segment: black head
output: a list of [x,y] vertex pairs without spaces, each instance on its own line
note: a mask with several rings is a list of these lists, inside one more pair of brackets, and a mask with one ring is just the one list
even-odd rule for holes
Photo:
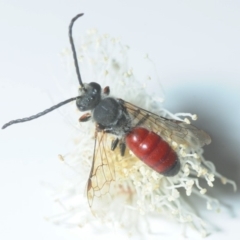
[[81,111],[85,111],[94,109],[100,101],[101,99],[101,87],[98,83],[92,82],[88,84],[84,83],[84,88],[80,88],[79,91],[79,96],[77,100],[76,99],[76,104],[79,110]]

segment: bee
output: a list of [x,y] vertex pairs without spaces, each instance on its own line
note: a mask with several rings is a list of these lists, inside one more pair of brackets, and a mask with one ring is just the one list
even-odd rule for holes
[[[160,116],[130,103],[122,99],[109,96],[110,92],[110,87],[102,88],[97,82],[83,83],[81,77],[74,43],[72,35],[72,30],[74,22],[84,14],[82,13],[75,16],[71,21],[69,27],[69,38],[78,80],[80,86],[78,96],[68,99],[32,116],[11,121],[2,126],[3,129],[11,125],[36,119],[72,101],[76,101],[76,105],[79,111],[83,112],[88,111],[80,117],[79,122],[85,122],[91,119],[95,122],[95,140],[92,165],[87,185],[87,195],[90,208],[95,197],[100,197],[108,192],[111,184],[115,179],[114,164],[108,155],[109,151],[105,151],[107,147],[113,151],[119,146],[121,156],[125,156],[126,147],[138,158],[155,171],[167,177],[173,177],[177,175],[181,168],[181,164],[177,154],[171,146],[171,142],[189,146],[202,146],[211,142],[209,135],[203,131],[198,129],[194,126],[178,120],[170,119]],[[109,136],[113,137],[110,146],[106,146],[106,140]]]

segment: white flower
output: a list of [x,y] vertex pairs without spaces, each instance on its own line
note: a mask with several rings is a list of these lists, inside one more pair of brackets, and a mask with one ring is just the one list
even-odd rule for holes
[[[75,138],[75,149],[62,157],[63,162],[72,169],[75,174],[62,188],[57,194],[56,201],[61,204],[65,213],[59,217],[50,218],[54,222],[74,226],[96,225],[98,221],[103,221],[105,225],[118,229],[123,227],[128,233],[139,227],[140,215],[148,215],[153,213],[165,216],[171,216],[181,223],[187,224],[195,228],[205,237],[206,230],[203,222],[187,204],[182,195],[190,196],[194,194],[206,200],[208,210],[219,210],[219,201],[206,195],[207,189],[200,186],[199,179],[205,179],[209,187],[213,187],[215,177],[220,178],[223,184],[230,183],[236,191],[236,184],[219,174],[212,163],[204,158],[202,148],[197,145],[187,147],[175,141],[169,142],[177,153],[182,167],[179,174],[171,178],[166,178],[151,169],[129,152],[123,157],[107,148],[106,153],[113,157],[116,179],[105,198],[110,197],[111,201],[107,206],[99,204],[99,209],[89,209],[85,193],[86,184],[92,163],[94,140],[94,130],[95,126],[93,122],[83,123],[76,122],[82,113],[76,111],[74,103],[68,113],[64,113],[68,120],[77,130]],[[138,58],[138,68],[134,67],[134,63],[130,62],[129,47],[123,45],[119,39],[112,38],[108,35],[101,35],[95,30],[90,30],[79,48],[78,55],[82,76],[85,82],[99,82],[103,87],[110,86],[111,94],[164,117],[184,121],[188,124],[197,119],[197,114],[181,113],[173,114],[162,108],[161,104],[163,97],[160,84],[153,64],[147,56]],[[77,89],[77,82],[75,76],[70,83],[66,82],[66,89]],[[71,53],[67,50],[63,53],[68,66],[72,65]]]

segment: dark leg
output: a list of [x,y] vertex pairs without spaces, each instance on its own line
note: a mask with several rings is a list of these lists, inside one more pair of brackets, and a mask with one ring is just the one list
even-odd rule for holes
[[113,152],[116,148],[118,144],[119,140],[118,138],[117,138],[113,140],[111,144],[111,149]]
[[119,145],[120,148],[120,152],[121,156],[124,156],[126,148],[126,146],[125,142],[121,141]]

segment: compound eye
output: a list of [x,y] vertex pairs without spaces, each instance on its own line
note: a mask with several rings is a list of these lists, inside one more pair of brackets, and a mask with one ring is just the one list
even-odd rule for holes
[[88,84],[92,87],[91,89],[91,93],[95,95],[97,94],[101,94],[101,87],[98,83],[92,82]]
[[78,98],[76,102],[77,108],[81,111],[86,111],[87,110],[85,106],[84,107],[83,97],[79,97],[81,98]]

